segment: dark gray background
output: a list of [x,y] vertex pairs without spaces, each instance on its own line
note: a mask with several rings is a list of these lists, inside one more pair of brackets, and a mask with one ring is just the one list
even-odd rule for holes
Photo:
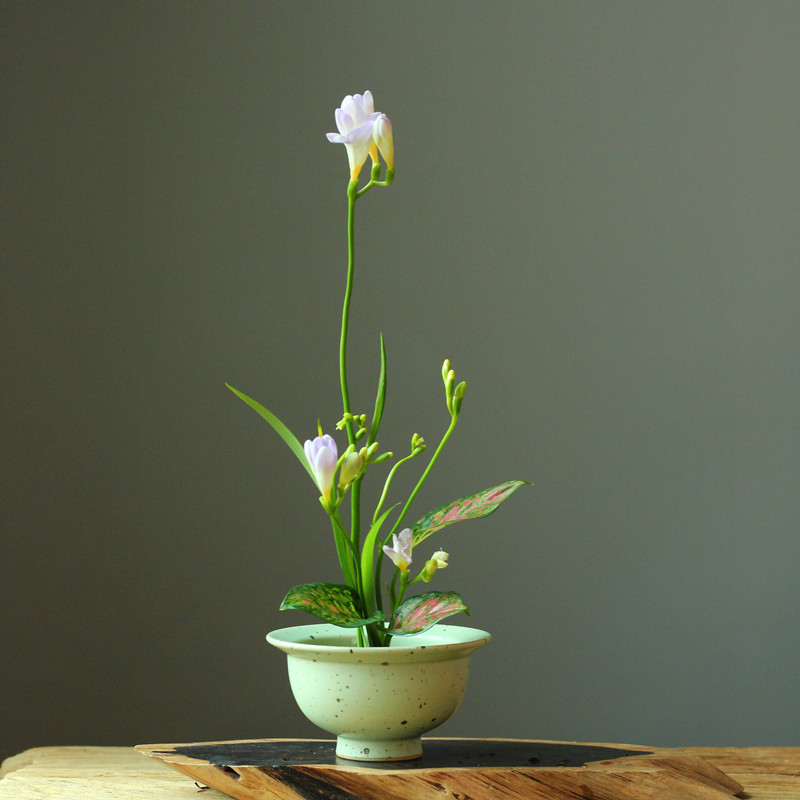
[[344,277],[346,152],[324,140],[343,95],[369,88],[395,125],[397,181],[359,202],[359,271],[353,308],[351,365],[354,407],[370,409],[377,379],[379,330],[387,337],[391,386],[381,443],[401,454],[415,430],[433,442],[446,425],[438,369],[446,356],[469,386],[460,428],[417,506],[418,513],[511,477],[533,481],[492,518],[450,529],[431,542],[451,552],[452,565],[435,586],[460,590],[494,641],[477,655],[468,701],[440,733],[677,745],[798,745],[799,392],[800,6],[794,2],[25,2],[2,2],[2,511],[0,599],[1,757],[34,745],[108,744],[319,735],[290,700],[282,657],[263,642],[267,630],[311,618],[276,611],[290,584],[337,577],[329,527],[306,475],[275,435],[223,386],[227,380],[271,407],[303,439],[338,419],[337,338]]

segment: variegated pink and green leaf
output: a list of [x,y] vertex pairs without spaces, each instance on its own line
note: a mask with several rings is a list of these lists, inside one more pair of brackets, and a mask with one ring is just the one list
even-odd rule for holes
[[431,592],[407,599],[396,609],[387,633],[394,635],[409,635],[423,632],[444,618],[463,611],[469,615],[469,610],[463,602],[461,596],[455,592]]
[[516,480],[510,481],[467,497],[462,498],[425,515],[412,528],[414,536],[414,547],[435,532],[453,523],[464,520],[488,516],[492,513],[518,488],[528,482]]
[[324,583],[313,583],[296,586],[289,591],[280,606],[280,610],[295,609],[303,610],[328,623],[347,628],[358,627],[372,623],[385,620],[385,615],[379,611],[365,619],[359,611],[359,602],[357,593],[347,585]]

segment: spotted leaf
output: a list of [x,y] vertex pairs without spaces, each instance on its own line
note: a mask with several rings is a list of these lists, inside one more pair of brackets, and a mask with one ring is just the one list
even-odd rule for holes
[[528,482],[516,480],[507,482],[492,488],[455,501],[424,516],[413,526],[414,540],[414,547],[435,532],[450,524],[467,519],[485,517],[492,513],[518,488]]
[[431,627],[442,619],[462,611],[469,614],[469,610],[464,604],[460,595],[455,592],[430,592],[423,595],[412,597],[403,602],[394,613],[388,633],[392,635],[408,635],[422,632]]
[[365,619],[359,611],[359,599],[357,593],[347,585],[324,583],[313,583],[296,586],[289,591],[280,606],[280,610],[295,609],[303,610],[328,623],[347,628],[357,627],[384,620],[386,616],[379,611]]

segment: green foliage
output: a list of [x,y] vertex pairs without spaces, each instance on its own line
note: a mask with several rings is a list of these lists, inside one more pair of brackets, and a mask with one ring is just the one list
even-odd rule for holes
[[413,527],[415,547],[435,532],[453,523],[464,520],[484,517],[493,513],[519,487],[528,483],[524,481],[510,481],[467,497],[462,498],[425,515]]
[[281,420],[265,407],[258,402],[226,383],[227,387],[262,417],[279,435],[302,464],[316,485],[316,478],[306,458],[303,446],[285,424]]
[[366,619],[359,610],[360,602],[358,593],[350,587],[345,585],[320,582],[296,586],[289,591],[280,606],[280,610],[295,609],[303,610],[328,623],[347,628],[360,627],[385,620],[385,614],[376,612]]
[[423,632],[445,618],[457,613],[463,612],[469,615],[469,610],[458,593],[454,592],[430,592],[423,595],[412,597],[403,602],[394,612],[389,628],[387,632],[392,635],[409,635]]

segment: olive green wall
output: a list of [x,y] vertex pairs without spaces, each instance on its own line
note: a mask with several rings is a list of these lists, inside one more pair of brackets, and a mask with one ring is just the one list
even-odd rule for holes
[[438,373],[444,356],[470,384],[460,427],[417,511],[516,476],[533,481],[494,516],[440,534],[453,563],[435,586],[460,590],[494,643],[477,655],[468,702],[440,733],[677,745],[798,744],[800,316],[800,5],[794,2],[205,2],[2,2],[2,171],[0,661],[3,688],[0,757],[37,744],[101,744],[316,735],[289,700],[282,658],[263,643],[267,630],[302,620],[276,608],[293,583],[337,577],[329,529],[311,483],[275,435],[226,390],[226,380],[271,406],[302,439],[338,419],[337,338],[344,276],[345,152],[324,140],[342,96],[370,88],[395,125],[396,183],[359,201],[359,268],[350,334],[354,406],[371,407],[378,368],[378,333],[386,335],[391,386],[381,443],[401,454],[415,430],[432,442],[446,425]]

